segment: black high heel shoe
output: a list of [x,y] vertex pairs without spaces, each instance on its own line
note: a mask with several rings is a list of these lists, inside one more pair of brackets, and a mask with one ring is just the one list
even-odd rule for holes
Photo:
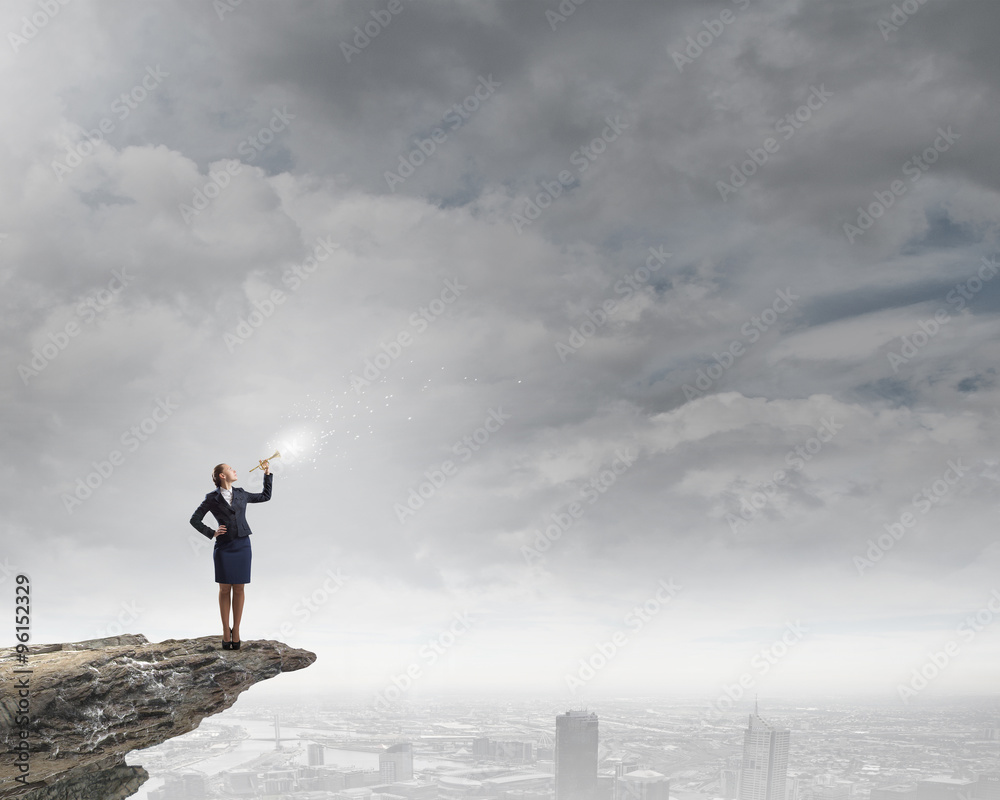
[[[240,650],[241,641],[231,641],[230,645],[230,649],[236,650]],[[232,628],[230,628],[230,632],[231,638],[233,633]]]

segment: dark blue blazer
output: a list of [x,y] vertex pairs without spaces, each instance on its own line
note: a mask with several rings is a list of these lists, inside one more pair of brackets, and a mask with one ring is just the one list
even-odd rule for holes
[[[220,544],[239,538],[250,536],[252,532],[246,520],[246,504],[264,502],[270,499],[272,486],[272,474],[265,474],[263,491],[259,493],[250,493],[238,487],[232,487],[232,507],[228,504],[217,489],[208,493],[190,519],[191,525],[208,538],[214,538]],[[215,530],[202,523],[205,514],[211,512],[219,526],[226,525],[226,533],[215,538]]]

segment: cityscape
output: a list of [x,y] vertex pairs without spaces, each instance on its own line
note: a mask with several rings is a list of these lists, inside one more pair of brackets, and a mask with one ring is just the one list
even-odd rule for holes
[[380,711],[356,703],[328,700],[311,705],[246,703],[203,722],[198,730],[145,751],[130,754],[129,763],[145,766],[152,778],[135,797],[150,800],[207,800],[211,798],[287,798],[291,800],[426,800],[472,798],[491,800],[1000,800],[1000,734],[997,698],[967,698],[910,707],[845,699],[753,702],[723,717],[706,715],[703,702],[639,698],[603,701],[591,707],[556,710],[550,701],[423,700]]
[[284,800],[1000,800],[1000,170],[995,137],[1000,124],[1000,1],[922,0],[284,0],[17,0],[0,4],[6,121],[0,129],[3,455],[0,585],[9,601],[0,647],[21,645],[2,666],[0,700],[1,800]]

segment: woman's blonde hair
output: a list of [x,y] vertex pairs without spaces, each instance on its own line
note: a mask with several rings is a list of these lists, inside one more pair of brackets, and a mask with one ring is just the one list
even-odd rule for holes
[[212,480],[216,487],[220,487],[221,485],[219,478],[223,471],[226,465],[225,463],[221,463],[216,466],[213,470],[212,475]]

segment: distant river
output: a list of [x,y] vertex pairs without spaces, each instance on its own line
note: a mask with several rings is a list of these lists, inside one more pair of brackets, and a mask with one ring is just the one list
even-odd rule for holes
[[[219,755],[191,759],[179,771],[194,770],[211,776],[240,768],[260,755],[275,750],[273,721],[240,719],[224,712],[205,721],[208,731],[213,724],[226,725],[240,725],[251,737],[240,742],[237,747]],[[282,749],[293,755],[292,762],[308,765],[307,740],[299,741],[300,734],[326,739],[332,736],[331,730],[281,725],[281,732],[282,742]],[[378,769],[379,763],[378,753],[337,749],[324,747],[324,765],[343,768]],[[157,752],[163,745],[128,755],[127,764],[146,766],[151,778],[128,800],[148,800],[148,792],[163,785],[164,779],[143,763],[145,755]],[[414,761],[415,771],[444,767],[466,767],[463,763],[442,758],[415,756]],[[182,741],[184,736],[169,740],[173,742]]]
[[[241,725],[249,734],[250,738],[240,742],[237,747],[223,754],[190,761],[184,768],[204,773],[211,776],[228,771],[238,769],[262,754],[275,751],[273,722],[240,719],[222,714],[209,719],[205,724]],[[345,768],[378,769],[379,763],[378,753],[374,753],[324,748],[324,765]],[[296,741],[282,741],[282,749],[294,754],[294,763],[308,764],[307,747],[308,741],[298,741],[299,735],[314,734],[321,738],[327,738],[332,734],[329,730],[296,727],[281,725],[281,739],[292,739]],[[148,800],[148,791],[162,786],[165,780],[150,769],[150,778],[130,800]],[[143,766],[143,756],[158,751],[159,746],[144,751],[130,754],[126,763]],[[183,736],[169,741],[183,740]],[[260,741],[269,737],[271,741]]]

